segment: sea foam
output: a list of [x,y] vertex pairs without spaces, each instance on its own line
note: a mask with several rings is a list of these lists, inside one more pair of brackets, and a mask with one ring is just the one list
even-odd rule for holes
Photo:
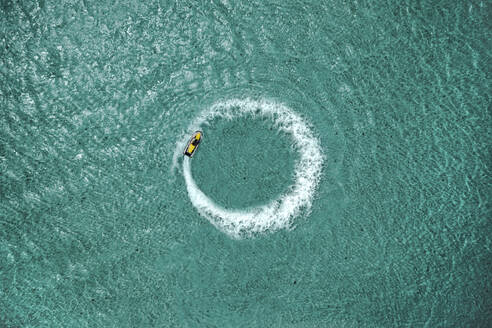
[[244,116],[262,116],[272,120],[276,128],[290,136],[294,147],[301,154],[295,165],[295,181],[282,195],[265,205],[241,210],[233,210],[224,208],[217,204],[201,191],[196,184],[191,173],[191,158],[185,157],[183,161],[183,173],[189,197],[193,205],[203,217],[207,219],[217,228],[233,238],[241,238],[254,236],[260,233],[271,232],[292,227],[293,219],[305,211],[309,212],[312,202],[321,174],[323,159],[320,143],[304,120],[287,106],[275,101],[262,99],[258,100],[248,98],[246,99],[233,99],[217,102],[204,111],[191,123],[186,132],[177,143],[173,158],[172,172],[178,167],[178,161],[189,137],[193,132],[217,118],[223,118],[229,120]]

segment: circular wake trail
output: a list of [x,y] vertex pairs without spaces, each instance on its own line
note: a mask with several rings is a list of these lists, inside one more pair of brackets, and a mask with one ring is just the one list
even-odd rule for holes
[[[303,119],[283,104],[267,100],[239,99],[234,99],[216,103],[198,117],[190,126],[188,130],[192,132],[201,129],[201,126],[217,118],[224,118],[230,120],[247,115],[254,117],[261,116],[269,118],[279,130],[291,136],[294,148],[301,154],[295,165],[295,181],[282,195],[265,205],[241,210],[233,210],[224,208],[217,204],[201,191],[196,184],[191,173],[191,158],[185,157],[183,161],[183,173],[189,197],[194,207],[217,228],[232,237],[237,238],[252,236],[259,233],[291,227],[293,219],[299,215],[304,210],[309,212],[316,188],[320,178],[323,161],[323,157],[319,142]],[[173,161],[173,167],[177,166],[177,161],[186,142],[186,137],[183,138],[177,145]]]

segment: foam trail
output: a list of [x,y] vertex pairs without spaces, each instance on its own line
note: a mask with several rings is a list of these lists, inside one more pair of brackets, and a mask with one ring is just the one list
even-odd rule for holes
[[[321,173],[323,157],[318,139],[313,134],[305,122],[285,105],[267,100],[233,99],[214,104],[209,110],[202,113],[195,122],[190,125],[189,131],[198,130],[201,125],[218,117],[233,119],[244,115],[265,116],[273,120],[278,129],[288,134],[292,137],[293,144],[301,155],[295,166],[295,182],[285,193],[278,198],[265,205],[245,210],[230,210],[222,207],[209,198],[198,188],[191,174],[191,159],[186,157],[183,161],[183,174],[190,199],[195,208],[216,227],[233,238],[252,236],[258,233],[291,227],[292,219],[300,214],[303,209],[309,210]],[[184,146],[182,142],[178,142],[174,156],[173,169],[177,164],[177,160]]]

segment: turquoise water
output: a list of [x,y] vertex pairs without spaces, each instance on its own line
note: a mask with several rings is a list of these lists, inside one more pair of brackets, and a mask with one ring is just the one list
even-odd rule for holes
[[[0,15],[0,327],[488,327],[492,321],[492,264],[490,115],[491,1],[312,1],[42,1],[1,1]],[[178,155],[196,119],[214,107],[234,101],[240,105],[230,109],[238,113],[267,102],[281,117],[247,114],[229,119],[219,115],[201,126],[205,136],[195,156],[187,163]],[[250,215],[293,191],[298,174],[307,176],[284,214],[277,206],[269,213]],[[287,113],[295,114],[313,135],[308,138],[282,130]],[[296,146],[295,137],[319,146],[311,165],[301,165],[305,148]],[[232,211],[236,220],[246,220],[240,233],[235,235],[222,225]]]

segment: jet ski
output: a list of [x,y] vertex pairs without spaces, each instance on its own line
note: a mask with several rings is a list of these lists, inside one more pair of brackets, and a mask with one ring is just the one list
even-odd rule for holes
[[188,142],[186,147],[184,151],[184,155],[189,156],[187,157],[192,157],[201,141],[203,137],[203,133],[200,131],[196,131],[192,136]]

